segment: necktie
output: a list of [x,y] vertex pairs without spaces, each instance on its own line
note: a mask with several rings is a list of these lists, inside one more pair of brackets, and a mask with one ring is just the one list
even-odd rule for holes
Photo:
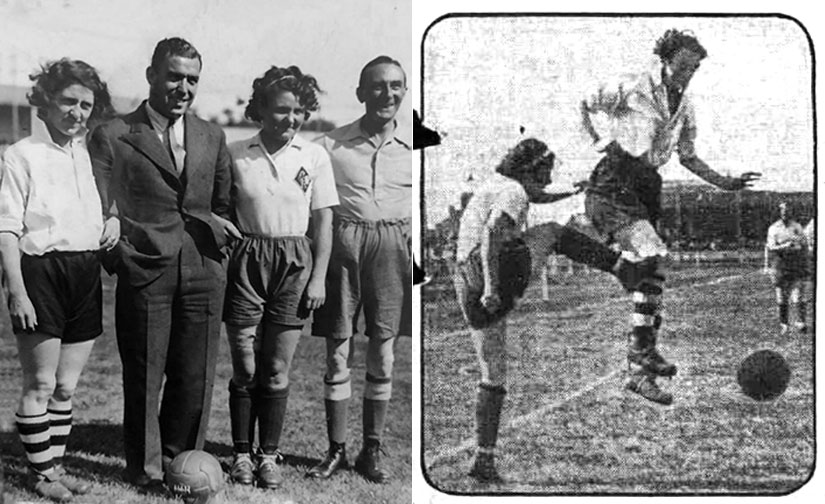
[[185,151],[182,145],[178,144],[173,128],[175,121],[170,119],[165,132],[165,140],[172,160],[178,174],[179,174],[183,171],[185,159]]

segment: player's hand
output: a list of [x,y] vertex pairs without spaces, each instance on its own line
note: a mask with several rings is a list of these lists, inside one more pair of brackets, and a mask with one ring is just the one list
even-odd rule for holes
[[737,178],[732,178],[729,190],[739,190],[750,187],[757,181],[761,178],[761,173],[755,172],[745,172]]
[[325,287],[324,278],[319,279],[311,279],[308,284],[305,293],[304,299],[305,307],[309,310],[314,310],[320,308],[325,302]]
[[215,213],[211,213],[212,218],[222,227],[227,237],[227,238],[238,239],[242,239],[242,234],[233,223],[229,220],[219,216]]
[[574,189],[575,187],[575,193],[573,194],[578,194],[584,191],[588,188],[589,184],[589,180],[581,180],[574,183],[573,184]]
[[36,313],[33,305],[27,294],[23,293],[21,294],[9,293],[8,305],[10,316],[14,326],[21,328],[24,330],[31,331],[35,330],[37,323]]
[[100,249],[107,251],[111,250],[117,243],[120,237],[120,222],[118,217],[113,216],[105,221],[102,234],[99,241]]
[[480,301],[483,307],[490,313],[494,313],[498,311],[501,307],[501,300],[498,294],[493,292],[491,293],[486,293],[481,297]]

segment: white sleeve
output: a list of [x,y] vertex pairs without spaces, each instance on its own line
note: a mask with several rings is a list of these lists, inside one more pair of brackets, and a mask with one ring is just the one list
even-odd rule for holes
[[17,156],[7,151],[0,169],[0,232],[10,232],[20,237],[23,231],[23,222],[29,191],[29,177]]

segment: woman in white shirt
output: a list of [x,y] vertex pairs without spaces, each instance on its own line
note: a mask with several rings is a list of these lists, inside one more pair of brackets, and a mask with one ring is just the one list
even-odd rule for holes
[[[244,485],[256,482],[263,488],[279,488],[283,482],[278,448],[289,394],[289,371],[294,353],[310,312],[323,304],[326,296],[325,280],[332,243],[332,207],[338,203],[331,162],[324,148],[299,136],[298,132],[312,111],[317,110],[320,90],[315,79],[295,66],[271,68],[253,83],[253,92],[245,112],[247,118],[261,124],[261,129],[255,137],[228,145],[233,159],[233,206],[237,225],[244,236],[234,247],[229,263],[224,315],[233,360],[233,375],[229,385],[234,459],[230,474],[233,481]],[[259,448],[253,463],[253,442],[257,423]]]
[[46,65],[32,77],[34,84],[28,98],[42,124],[33,123],[33,134],[9,147],[4,154],[0,183],[0,253],[5,280],[7,301],[23,373],[23,389],[16,416],[17,428],[29,463],[33,490],[39,495],[62,503],[89,490],[89,485],[67,475],[61,465],[72,420],[72,399],[79,377],[91,351],[94,339],[102,333],[102,296],[98,250],[112,247],[120,234],[116,218],[104,223],[84,137],[88,120],[107,116],[111,109],[109,92],[94,68],[82,61],[64,59]]

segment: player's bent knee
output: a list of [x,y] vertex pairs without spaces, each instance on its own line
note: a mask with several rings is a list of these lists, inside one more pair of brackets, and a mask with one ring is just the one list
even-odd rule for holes
[[52,395],[53,399],[59,402],[66,402],[71,400],[74,395],[76,391],[76,384],[62,384],[58,383],[55,387]]

